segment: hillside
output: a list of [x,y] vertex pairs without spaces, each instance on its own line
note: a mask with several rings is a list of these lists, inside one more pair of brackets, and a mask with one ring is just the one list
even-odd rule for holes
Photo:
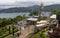
[[57,9],[59,9],[60,11],[60,4],[55,4],[53,5],[45,6],[45,11],[51,11]]
[[[17,7],[11,8],[0,10],[0,13],[8,13],[19,12],[31,12],[33,8],[33,10],[39,10],[40,8],[40,6],[38,5],[33,5],[35,6],[23,7]],[[45,9],[44,10],[48,12],[52,12],[51,11],[56,9],[60,9],[60,4],[55,4],[53,5],[46,6],[44,7]]]

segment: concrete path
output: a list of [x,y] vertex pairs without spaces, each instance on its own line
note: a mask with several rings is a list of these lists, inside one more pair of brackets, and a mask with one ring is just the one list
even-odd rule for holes
[[20,34],[19,38],[26,38],[28,34],[33,33],[34,27],[33,25],[30,26],[21,31],[21,36]]

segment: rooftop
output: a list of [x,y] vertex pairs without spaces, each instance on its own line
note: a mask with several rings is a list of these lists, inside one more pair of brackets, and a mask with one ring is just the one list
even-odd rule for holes
[[49,17],[51,18],[55,18],[56,20],[56,15],[52,15],[52,16]]
[[47,23],[47,20],[43,20],[36,22],[39,23],[41,24],[42,23]]
[[27,20],[33,21],[37,21],[39,19],[35,18],[34,18],[30,17],[32,18],[27,18]]
[[38,24],[35,26],[39,27],[40,26],[44,26],[46,24]]

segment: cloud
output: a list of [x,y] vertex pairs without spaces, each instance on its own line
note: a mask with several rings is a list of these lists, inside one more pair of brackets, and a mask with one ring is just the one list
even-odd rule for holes
[[31,1],[42,2],[54,2],[59,3],[60,1],[60,0],[17,0],[20,1]]
[[27,2],[31,1],[42,2],[60,2],[60,0],[0,0],[1,3],[9,3],[7,2],[11,3],[9,2],[14,2],[21,1],[19,2],[23,1]]
[[51,3],[51,4],[54,3],[60,3],[60,0],[0,0],[0,4],[12,4],[16,2],[35,2],[33,3],[38,2],[43,2],[47,4],[48,2],[48,4]]
[[0,4],[11,4],[15,2],[15,0],[0,0]]
[[42,1],[44,5],[48,5],[55,4],[60,4],[60,0],[0,0],[0,5],[6,6],[4,5],[13,6],[25,6],[36,5],[36,4],[40,5]]

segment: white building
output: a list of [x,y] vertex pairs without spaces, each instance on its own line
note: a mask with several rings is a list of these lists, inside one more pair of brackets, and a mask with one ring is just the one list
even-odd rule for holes
[[47,20],[40,20],[42,21],[38,21],[36,26],[39,27],[39,26],[43,26],[49,23],[48,22]]
[[56,19],[56,15],[55,14],[51,16],[50,17],[50,18],[55,19]]
[[35,18],[27,18],[27,20],[33,21],[37,21],[39,19]]
[[25,28],[27,23],[26,21],[20,21],[18,22],[17,23],[17,29],[20,30]]

